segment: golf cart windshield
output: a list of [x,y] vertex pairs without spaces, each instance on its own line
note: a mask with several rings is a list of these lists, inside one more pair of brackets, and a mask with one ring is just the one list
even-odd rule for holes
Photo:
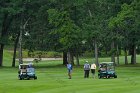
[[106,64],[109,66],[107,66],[107,70],[115,71],[113,70],[115,70],[114,65],[113,63]]
[[34,68],[27,68],[27,73],[35,73],[35,72]]

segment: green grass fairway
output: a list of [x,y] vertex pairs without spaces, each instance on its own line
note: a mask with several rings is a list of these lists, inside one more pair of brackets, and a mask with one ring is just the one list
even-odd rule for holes
[[[38,78],[37,80],[18,80],[17,76],[18,74],[18,67],[14,68],[11,68],[12,56],[11,52],[7,51],[5,51],[4,54],[4,63],[3,63],[5,67],[0,68],[0,93],[140,93],[140,64],[139,59],[140,61],[140,55],[137,55],[137,61],[139,64],[134,65],[130,65],[124,66],[124,57],[120,57],[120,62],[121,66],[117,67],[116,66],[116,70],[118,77],[117,79],[98,79],[98,78],[95,79],[91,78],[91,73],[89,79],[84,79],[83,72],[84,74],[83,67],[83,66],[78,67],[74,67],[73,70],[72,78],[73,79],[69,80],[67,74],[67,70],[65,66],[59,65],[62,64],[62,61],[52,61],[40,62],[36,64],[34,64],[36,67],[36,74]],[[89,59],[80,59],[80,64],[82,64],[87,60],[91,63],[93,59],[91,58],[87,58]],[[110,61],[110,58],[101,58],[100,57],[99,62],[106,61]],[[130,60],[130,56],[128,56],[128,60]],[[18,63],[16,63],[16,66],[18,66]],[[97,77],[97,70],[96,72],[96,77]]]
[[[51,66],[47,66],[37,67],[36,70],[36,74],[38,77],[38,79],[36,80],[18,80],[17,78],[17,74],[18,68],[12,68],[6,67],[0,68],[0,93],[140,93],[140,65],[131,67],[130,65],[126,67],[124,66],[117,67],[116,69],[118,77],[117,79],[100,79],[96,78],[96,79],[91,78],[91,73],[89,79],[84,79],[83,76],[83,66],[79,67],[74,67],[73,71],[72,78],[73,79],[69,80],[67,74],[67,70],[64,66],[58,65],[60,66],[52,66],[49,64]],[[96,75],[97,77],[97,73],[96,71]]]

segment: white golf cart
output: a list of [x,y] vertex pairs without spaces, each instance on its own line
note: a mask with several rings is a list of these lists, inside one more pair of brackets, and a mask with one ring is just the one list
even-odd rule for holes
[[20,64],[19,67],[18,76],[19,80],[28,79],[28,80],[32,78],[35,79],[37,79],[37,76],[35,74],[35,70],[32,66],[31,64],[27,64],[23,63],[25,64]]

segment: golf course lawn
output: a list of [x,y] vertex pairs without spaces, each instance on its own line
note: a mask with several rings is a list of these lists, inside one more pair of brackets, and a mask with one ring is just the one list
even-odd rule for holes
[[126,66],[122,66],[116,67],[116,70],[118,77],[117,79],[112,78],[110,79],[98,79],[97,76],[97,70],[96,73],[96,77],[94,80],[91,76],[91,74],[90,73],[90,78],[86,79],[83,78],[83,66],[73,68],[72,79],[68,79],[66,66],[65,68],[65,66],[58,65],[60,66],[50,66],[36,67],[36,74],[38,78],[37,80],[18,80],[17,76],[18,74],[18,67],[14,68],[8,67],[4,67],[0,68],[0,93],[140,93],[140,66],[130,66],[132,65]]

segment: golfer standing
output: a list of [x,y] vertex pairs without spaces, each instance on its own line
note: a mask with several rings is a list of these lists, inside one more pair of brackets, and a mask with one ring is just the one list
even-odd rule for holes
[[84,65],[84,78],[89,78],[90,65],[87,60],[86,63]]
[[97,64],[93,63],[91,65],[91,72],[94,79],[95,77],[95,75],[96,65]]
[[68,76],[70,80],[72,77],[71,76],[72,70],[72,66],[69,62],[67,65],[68,72]]

